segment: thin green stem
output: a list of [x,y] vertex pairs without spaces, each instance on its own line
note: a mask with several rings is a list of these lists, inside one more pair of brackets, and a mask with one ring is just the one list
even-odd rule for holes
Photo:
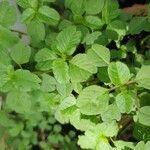
[[122,85],[115,86],[110,88],[109,91],[110,92],[122,87],[127,86],[132,84],[136,84],[136,81],[132,80],[131,80],[126,83]]

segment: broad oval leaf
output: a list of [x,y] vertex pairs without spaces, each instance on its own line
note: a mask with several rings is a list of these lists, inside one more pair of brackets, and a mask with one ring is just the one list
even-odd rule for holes
[[81,36],[81,32],[76,30],[76,27],[75,26],[71,26],[69,27],[68,27],[61,31],[56,38],[56,47],[59,51],[60,52],[68,55],[72,55],[74,52],[76,48],[80,41]]
[[120,111],[117,106],[116,104],[113,104],[109,105],[107,110],[101,114],[102,120],[105,122],[110,122],[115,120],[119,121],[121,119],[121,115]]
[[108,0],[104,2],[106,3],[105,4],[102,10],[102,19],[106,22],[104,23],[108,24],[114,19],[118,17],[120,13],[118,1],[117,3],[117,0]]
[[6,103],[7,107],[13,111],[16,111],[18,113],[26,113],[30,111],[31,107],[31,102],[29,94],[28,94],[24,92],[17,91],[14,91],[10,92],[7,96]]
[[12,47],[10,54],[11,58],[18,64],[23,64],[28,62],[31,54],[31,50],[30,47],[26,47],[21,41],[19,42],[15,45]]
[[53,60],[57,59],[57,55],[51,50],[47,48],[44,48],[42,49],[36,53],[35,58],[36,63],[37,61],[37,66],[36,64],[37,69],[42,70],[48,70],[52,69],[52,66]]
[[55,25],[59,22],[60,18],[60,16],[58,12],[54,9],[47,6],[41,6],[38,11],[38,16],[41,21],[47,24],[54,25]]
[[142,125],[150,126],[150,106],[143,106],[145,107],[141,107],[138,114],[138,119],[139,123],[144,124]]
[[78,98],[77,99],[77,108],[78,106],[81,112],[82,113],[86,115],[96,115],[101,113],[105,111],[106,111],[107,107],[108,107],[109,97],[107,89],[101,87],[99,86],[94,85],[87,87],[81,91]]
[[44,40],[45,36],[45,27],[43,23],[38,20],[35,19],[33,20],[27,25],[27,29],[28,33],[31,37],[31,42],[35,45],[37,46],[37,44]]
[[7,81],[3,86],[2,91],[6,92],[10,91],[14,91],[12,90],[16,89],[20,91],[26,92],[34,90],[40,89],[40,85],[39,84],[41,81],[38,76],[34,74],[27,70],[17,69],[19,70],[13,71],[10,72],[8,78],[7,75],[4,79]]
[[45,73],[43,74],[42,75],[42,79],[41,90],[44,92],[51,92],[55,90],[56,88],[56,82],[55,78]]
[[108,25],[107,29],[113,31],[115,31],[119,36],[121,39],[124,35],[125,37],[126,31],[126,26],[125,22],[118,20],[116,20],[112,22]]
[[61,103],[59,106],[59,109],[62,111],[64,111],[64,114],[66,110],[71,107],[75,105],[76,104],[76,100],[74,96],[73,95],[69,95],[71,96],[65,98]]
[[30,7],[29,0],[16,0],[17,4],[22,7],[25,8],[26,8]]
[[122,85],[126,83],[127,83],[130,78],[131,77],[129,68],[124,63],[120,62],[112,62],[108,67],[108,71],[109,77],[111,81],[114,85]]
[[5,27],[9,27],[13,25],[14,25],[14,24],[16,21],[16,11],[15,7],[14,7],[10,5],[9,4],[7,1],[2,1],[4,2],[0,2],[0,24]]
[[5,50],[1,49],[0,50],[0,64],[9,65],[11,64],[11,60],[8,54]]
[[57,59],[53,62],[53,72],[56,79],[59,83],[68,83],[70,78],[69,75],[69,68],[67,63],[62,59],[59,58]]
[[144,31],[144,26],[145,28],[147,24],[147,20],[146,19],[148,18],[144,17],[135,17],[130,21],[129,26],[128,33],[134,35],[135,34],[139,34],[143,29]]
[[95,29],[101,29],[104,24],[103,22],[99,17],[95,16],[86,16],[84,22],[85,26],[86,26],[92,29],[92,30]]
[[69,71],[72,83],[73,82],[83,82],[87,80],[91,75],[96,73],[97,71],[96,65],[95,67],[93,64],[88,58],[86,54],[79,54],[72,58],[71,62],[70,60]]
[[0,25],[0,46],[3,48],[9,48],[13,46],[19,42],[19,38],[13,33],[7,29],[3,27]]
[[96,38],[97,40],[98,38],[101,34],[102,33],[98,31],[94,31],[96,32],[88,33],[86,34],[82,42],[82,43],[86,43],[86,45],[91,45],[95,42]]
[[12,82],[14,82],[16,86],[17,87],[21,89],[19,90],[27,91],[31,91],[31,89],[39,89],[40,87],[39,83],[41,82],[40,78],[36,75],[27,70],[26,70],[18,69],[20,70],[16,70],[14,74],[14,78],[12,78]]
[[35,17],[35,13],[36,13],[34,9],[31,8],[27,8],[22,14],[22,18],[21,18],[23,22],[27,23],[26,24],[30,23],[33,18]]
[[95,44],[93,44],[91,48],[88,50],[87,55],[91,61],[92,61],[94,65],[98,67],[102,67],[107,66],[110,62],[110,53],[109,49],[108,49],[105,47],[101,45]]
[[10,65],[6,65],[2,63],[0,63],[0,90],[1,92],[1,88],[10,80],[9,74],[13,72],[14,71],[12,66]]
[[86,0],[85,6],[85,10],[87,14],[95,15],[101,12],[104,6],[105,0]]
[[83,14],[85,11],[84,7],[85,9],[85,0],[65,0],[65,7],[69,8],[70,10],[71,8],[71,12],[72,11],[74,15],[79,15],[79,16]]
[[119,109],[121,113],[130,113],[133,109],[135,103],[134,100],[133,96],[128,92],[124,91],[126,92],[123,92],[119,93],[116,97],[116,103],[118,107],[118,109]]
[[143,65],[141,69],[139,71],[136,76],[136,79],[135,79],[140,87],[147,88],[145,89],[150,89],[150,66],[148,65]]

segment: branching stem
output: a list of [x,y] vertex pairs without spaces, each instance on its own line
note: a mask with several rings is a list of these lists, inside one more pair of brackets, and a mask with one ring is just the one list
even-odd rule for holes
[[122,85],[115,86],[110,88],[109,91],[110,92],[122,87],[127,86],[132,84],[136,84],[136,81],[132,80],[131,80],[126,83]]

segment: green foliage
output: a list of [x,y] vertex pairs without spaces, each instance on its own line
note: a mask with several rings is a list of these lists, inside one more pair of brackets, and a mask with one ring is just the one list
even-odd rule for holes
[[94,86],[89,86],[82,90],[77,100],[77,108],[78,106],[82,114],[89,115],[95,115],[99,114],[104,111],[105,111],[108,105],[109,97],[109,96],[106,89],[98,86],[92,85]]
[[126,83],[127,83],[130,78],[131,74],[130,76],[130,72],[127,66],[124,64],[120,62],[113,62],[109,65],[108,70],[109,77],[111,81],[114,85],[122,85]]
[[8,5],[10,4],[6,1],[2,1],[1,3],[0,1],[0,24],[5,27],[8,28],[13,25],[14,25],[14,24],[16,21],[16,12],[15,7]]
[[[125,150],[129,149],[134,150],[149,150],[150,146],[150,93],[150,56],[149,45],[150,37],[148,34],[150,30],[149,16],[134,16],[123,13],[116,0],[34,0],[16,0],[22,15],[19,20],[27,26],[27,33],[13,30],[12,26],[16,23],[16,9],[5,0],[0,1],[0,2],[0,149],[5,150],[28,150],[32,149],[53,150],[57,149],[64,150],[90,149],[97,150]],[[25,45],[23,41],[23,34],[30,37],[30,43]]]

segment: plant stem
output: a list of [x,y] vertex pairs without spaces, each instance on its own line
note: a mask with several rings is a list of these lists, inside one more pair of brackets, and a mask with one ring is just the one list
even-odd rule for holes
[[131,80],[126,83],[125,84],[112,87],[109,89],[109,92],[113,91],[121,87],[126,86],[133,84],[136,84],[136,81],[132,80]]

